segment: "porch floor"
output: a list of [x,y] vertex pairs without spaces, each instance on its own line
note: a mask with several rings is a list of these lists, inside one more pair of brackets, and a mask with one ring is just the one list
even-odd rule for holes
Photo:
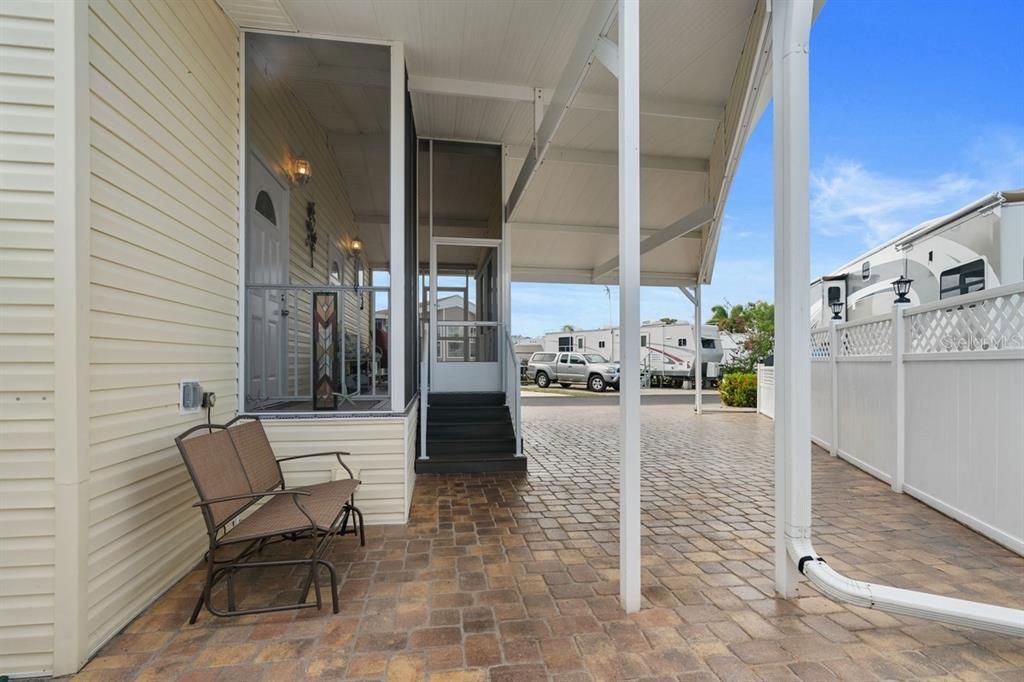
[[[524,407],[529,474],[419,476],[410,525],[403,527],[371,527],[365,551],[350,537],[338,540],[332,554],[343,580],[341,614],[313,610],[228,619],[203,614],[195,627],[186,624],[203,576],[198,568],[130,625],[88,664],[79,679],[283,680],[301,678],[463,681],[668,679],[687,680],[860,680],[920,678],[1022,680],[1024,649],[1020,640],[835,604],[807,587],[805,596],[790,602],[772,598],[772,422],[755,414],[707,414],[698,419],[687,406],[643,407],[644,610],[628,617],[619,609],[617,593],[617,407]],[[1024,560],[851,466],[816,449],[813,473],[816,546],[835,568],[852,576],[1019,607],[1024,606]],[[277,572],[258,575],[243,594],[256,601],[293,599],[301,576]]]

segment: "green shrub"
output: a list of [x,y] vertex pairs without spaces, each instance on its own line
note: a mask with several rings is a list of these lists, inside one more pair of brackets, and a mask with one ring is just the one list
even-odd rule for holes
[[753,373],[739,373],[735,372],[725,375],[721,380],[719,388],[721,400],[726,406],[737,407],[756,407],[757,401],[757,375]]

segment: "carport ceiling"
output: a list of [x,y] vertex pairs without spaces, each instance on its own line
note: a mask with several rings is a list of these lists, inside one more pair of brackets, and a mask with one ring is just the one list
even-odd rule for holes
[[[533,141],[537,98],[549,101],[594,5],[580,0],[557,2],[378,0],[315,2],[308,0],[219,0],[227,13],[242,27],[404,43],[417,131],[420,136],[507,144],[505,191],[507,197]],[[643,257],[644,282],[670,285],[693,283],[700,271],[709,280],[724,199],[731,171],[755,113],[749,101],[749,83],[759,77],[751,62],[765,60],[760,37],[767,20],[757,0],[641,2],[641,80],[642,226],[648,235],[710,205],[714,219],[679,238],[667,240]],[[595,278],[594,271],[617,254],[617,82],[596,60],[553,139],[553,148],[523,196],[513,220],[513,277],[521,281],[617,281],[614,268]],[[384,132],[372,122],[356,121],[348,130],[336,130],[335,149],[358,150],[360,159],[376,146],[386,147]],[[355,79],[360,89],[387,82],[372,71],[361,75],[334,70],[330,75]],[[549,245],[539,254],[517,235],[535,236],[538,231],[547,235]],[[386,206],[367,205],[356,213],[386,215]],[[746,49],[759,59],[740,59]],[[362,163],[365,172],[372,172],[373,163]],[[614,41],[615,25],[607,34]]]

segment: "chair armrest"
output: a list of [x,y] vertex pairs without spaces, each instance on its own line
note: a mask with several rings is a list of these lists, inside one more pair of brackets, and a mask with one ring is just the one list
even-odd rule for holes
[[336,457],[339,464],[348,473],[350,478],[355,479],[354,475],[352,471],[342,460],[341,455],[351,455],[351,453],[343,451],[330,451],[328,452],[312,453],[278,458],[278,462],[282,462],[286,461],[316,457],[332,455]]
[[296,496],[308,496],[312,494],[310,492],[298,490],[275,490],[271,491],[249,493],[213,498],[208,500],[200,501],[192,505],[194,507],[201,507],[211,505],[216,503],[241,500],[246,499],[257,499],[261,497],[288,494]]

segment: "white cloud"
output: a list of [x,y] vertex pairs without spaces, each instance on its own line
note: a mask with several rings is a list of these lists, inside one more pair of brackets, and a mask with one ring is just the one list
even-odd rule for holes
[[935,177],[916,180],[895,177],[871,170],[856,161],[829,161],[821,171],[812,174],[811,218],[814,228],[827,236],[862,235],[865,245],[873,246],[928,219],[954,209],[992,189],[979,179],[962,173],[946,173]]

